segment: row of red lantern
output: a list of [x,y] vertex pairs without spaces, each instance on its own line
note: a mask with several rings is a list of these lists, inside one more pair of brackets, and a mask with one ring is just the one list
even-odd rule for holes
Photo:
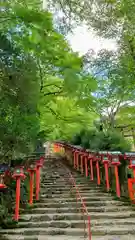
[[[34,186],[34,174],[36,177],[36,192],[35,197],[36,195],[36,200],[39,200],[40,184],[40,169],[42,168],[44,160],[44,159],[43,155],[40,159],[29,165],[29,167],[25,170],[28,172],[29,172],[30,181],[29,184],[30,188],[29,203],[31,205],[33,204],[33,200]],[[24,180],[26,177],[24,171],[25,167],[23,166],[19,166],[15,168],[13,174],[12,173],[12,178],[16,180],[16,200],[15,211],[14,220],[18,221],[19,219],[19,214],[20,198],[21,180]],[[0,175],[0,189],[3,189],[8,187],[4,184],[4,180],[5,174],[3,173],[1,174]]]
[[[135,174],[135,153],[131,152],[125,153],[124,155],[120,152],[102,152],[96,153],[85,150],[80,147],[76,146],[78,147],[69,144],[61,143],[56,143],[57,147],[57,152],[62,151],[60,150],[64,148],[65,152],[72,152],[73,156],[73,161],[72,163],[74,168],[81,171],[82,175],[85,172],[86,177],[88,177],[88,163],[89,161],[90,169],[90,180],[94,180],[93,166],[97,167],[96,168],[96,172],[97,184],[99,185],[101,184],[100,173],[100,169],[99,164],[103,164],[105,172],[106,188],[108,192],[110,188],[109,177],[109,167],[113,166],[114,167],[114,171],[116,183],[116,193],[119,198],[120,196],[120,188],[119,179],[118,168],[121,163],[120,164],[120,159],[127,160],[129,161],[128,168],[133,169],[134,179],[130,180],[133,181],[132,185],[134,184]],[[129,190],[130,194],[130,196],[133,188],[130,187],[131,190]]]
[[[94,180],[94,174],[93,167],[95,164],[96,168],[96,172],[97,184],[99,185],[101,184],[100,171],[99,163],[102,163],[104,166],[105,172],[106,188],[108,192],[110,190],[109,175],[109,168],[110,166],[114,166],[115,177],[116,181],[116,193],[119,198],[120,196],[120,188],[118,170],[118,166],[120,165],[119,156],[120,153],[114,154],[109,154],[105,152],[100,153],[96,154],[97,153],[92,153],[89,151],[85,151],[81,148],[75,147],[71,145],[66,145],[61,143],[57,143],[57,146],[59,150],[64,147],[66,152],[66,150],[68,150],[72,151],[73,155],[73,165],[75,169],[80,170],[82,174],[85,172],[85,176],[88,177],[88,163],[89,161],[90,169],[90,179],[93,180]],[[80,158],[80,162],[79,160]]]
[[109,155],[106,153],[101,153],[97,154],[88,152],[79,151],[75,149],[73,149],[74,157],[74,168],[78,169],[79,171],[79,154],[81,159],[81,164],[80,164],[82,175],[85,170],[85,174],[87,178],[88,176],[88,160],[90,163],[90,179],[93,180],[94,180],[93,166],[95,165],[96,169],[96,173],[97,183],[99,185],[101,184],[100,171],[100,167],[99,165],[100,163],[104,165],[105,174],[106,186],[107,191],[111,190],[110,189],[109,174],[109,168],[110,166],[114,166],[115,177],[116,183],[116,193],[119,198],[120,196],[120,188],[118,170],[118,166],[120,165],[119,156],[118,154],[113,155]]

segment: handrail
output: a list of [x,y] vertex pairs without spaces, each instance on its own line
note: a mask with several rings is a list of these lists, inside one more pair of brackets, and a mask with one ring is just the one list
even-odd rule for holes
[[82,205],[83,209],[84,210],[86,215],[87,215],[87,217],[88,223],[87,221],[88,227],[88,239],[91,240],[92,235],[91,234],[91,221],[90,216],[87,209],[86,205],[83,198],[82,197],[77,186],[74,178],[72,174],[71,173],[70,171],[69,173],[71,180],[72,178],[72,183],[76,190],[76,195],[78,195]]
[[73,181],[73,186],[75,187],[76,191],[78,194],[82,204],[87,214],[88,216],[89,214],[85,204],[83,199],[81,195],[75,182],[75,180],[72,174],[71,173],[70,171],[69,173],[70,177]]
[[78,188],[76,184],[75,178],[74,178],[72,174],[66,166],[60,162],[63,166],[68,174],[69,178],[68,178],[74,188],[75,188],[76,192],[76,199],[77,203],[79,198],[80,199],[83,209],[83,210],[87,216],[87,220],[88,232],[88,240],[92,240],[91,227],[91,221],[90,216],[87,209],[86,205],[83,198],[82,197]]

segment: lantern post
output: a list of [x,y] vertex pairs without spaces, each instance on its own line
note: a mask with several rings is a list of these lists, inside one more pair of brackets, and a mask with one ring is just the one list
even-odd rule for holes
[[88,158],[90,162],[90,178],[93,182],[94,179],[93,170],[93,158],[94,158],[93,154],[90,153],[88,157]]
[[119,160],[119,155],[122,153],[118,152],[112,152],[111,159],[111,165],[114,166],[115,175],[116,185],[116,191],[117,197],[121,198],[119,197],[121,196],[120,189],[119,176],[118,172],[118,168],[120,165],[121,164]]
[[74,148],[74,158],[75,156],[74,163],[74,168],[77,169],[78,159],[78,152],[75,146]]
[[79,151],[80,150],[76,149],[76,167],[78,171],[79,169]]
[[101,183],[100,174],[99,161],[101,160],[99,154],[95,154],[94,159],[95,163],[96,161],[96,165],[97,179],[97,185],[100,185]]
[[19,215],[20,199],[20,195],[21,179],[25,180],[23,179],[25,179],[24,170],[23,172],[23,167],[16,167],[12,176],[16,181],[16,200],[15,213],[14,218],[17,222],[19,219]]
[[85,156],[84,152],[81,152],[81,171],[82,175],[84,172],[84,168],[83,170],[84,166],[83,168],[84,158],[84,154]]
[[74,159],[74,168],[78,170],[79,166],[79,160],[78,156],[79,152],[76,146],[73,147]]
[[78,172],[80,169],[80,163],[79,159],[80,155],[80,150],[78,150],[77,163],[77,168]]
[[81,173],[82,169],[82,164],[81,166],[82,162],[81,158],[82,154],[82,149],[81,146],[78,152],[78,171],[80,171]]
[[102,158],[102,162],[104,165],[105,172],[106,186],[107,191],[109,191],[110,187],[109,180],[109,175],[108,171],[109,167],[109,161],[110,163],[109,159],[109,155],[106,153],[104,153]]
[[88,150],[86,150],[85,157],[85,176],[88,177]]
[[28,170],[30,177],[30,189],[29,204],[32,205],[33,203],[33,197],[34,183],[34,175],[37,169],[34,163],[31,163],[28,169]]
[[128,181],[128,186],[129,196],[132,202],[135,203],[135,194],[134,196],[135,192],[134,188],[135,180],[135,152],[126,152],[124,156],[124,159],[129,161],[129,163],[128,168],[133,170],[133,178],[129,178]]
[[40,185],[40,168],[42,168],[43,164],[43,160],[42,159],[44,158],[41,157],[36,163],[36,198],[37,202],[39,199]]
[[135,154],[131,153],[133,154],[130,156],[130,161],[129,168],[132,169],[133,169],[133,175],[135,179]]
[[76,151],[74,147],[73,146],[73,151],[72,149],[73,153],[73,155],[74,157],[73,156],[74,162],[74,170],[76,167]]

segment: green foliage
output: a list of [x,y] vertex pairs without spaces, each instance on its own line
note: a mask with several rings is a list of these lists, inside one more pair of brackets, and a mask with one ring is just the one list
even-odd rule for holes
[[[4,1],[0,7],[0,100],[0,161],[9,163],[11,167],[25,162],[25,156],[31,153],[36,149],[39,152],[42,148],[42,143],[46,140],[52,140],[57,139],[70,140],[74,134],[87,125],[89,127],[93,125],[93,121],[97,115],[92,112],[87,112],[94,103],[94,98],[91,93],[97,88],[96,81],[91,75],[83,71],[83,59],[79,57],[78,53],[74,53],[66,41],[63,35],[59,34],[54,28],[52,14],[41,9],[41,2],[37,0],[31,1],[15,0],[13,1]],[[15,197],[16,183],[10,176],[6,183],[8,192],[1,195],[0,210],[0,223],[3,228],[10,227],[14,227],[15,225],[11,218],[13,214]],[[27,206],[28,202],[29,190],[28,173],[24,173],[27,177],[21,184],[21,207]]]
[[95,92],[96,99],[95,101],[95,105],[92,105],[92,110],[96,111],[103,122],[105,128],[114,128],[115,124],[121,124],[120,113],[123,108],[125,109],[124,114],[121,118],[123,118],[129,123],[131,118],[134,119],[134,114],[128,115],[129,111],[128,110],[131,105],[134,109],[135,99],[135,94],[134,90],[135,86],[135,34],[134,30],[135,20],[134,14],[135,10],[135,5],[133,0],[130,1],[124,0],[117,1],[113,0],[107,0],[101,1],[97,0],[93,1],[92,0],[78,1],[77,0],[71,1],[64,0],[62,1],[58,0],[54,1],[50,0],[48,1],[54,8],[54,12],[59,8],[63,13],[61,20],[58,24],[63,26],[70,31],[72,31],[75,25],[79,22],[81,26],[83,19],[89,30],[90,28],[94,29],[96,34],[109,39],[115,39],[116,43],[116,48],[112,51],[106,51],[103,48],[95,58],[90,50],[83,58],[84,62],[84,69],[89,72],[92,72],[95,77],[96,75],[98,88]]
[[128,0],[122,0],[118,1],[114,0],[106,0],[102,1],[96,0],[95,1],[91,0],[86,0],[82,1],[74,0],[73,1],[69,0],[55,0],[57,1],[48,0],[54,7],[54,8],[58,9],[58,7],[63,12],[64,16],[61,20],[61,26],[65,22],[68,26],[67,28],[71,30],[71,27],[75,25],[75,23],[73,22],[80,23],[84,20],[88,26],[94,28],[101,35],[103,35],[109,37],[116,37],[120,36],[121,32],[127,32],[127,31],[131,34],[133,34],[134,30],[133,29],[133,24],[135,20],[134,13],[135,9],[134,0],[126,1]]
[[91,113],[92,114],[86,112],[85,109],[79,106],[75,98],[63,97],[59,97],[55,98],[55,103],[54,101],[50,101],[48,105],[47,103],[44,108],[41,106],[42,111],[41,112],[41,131],[45,131],[45,135],[47,140],[52,139],[57,139],[70,140],[74,134],[84,127],[85,125],[89,126],[93,125],[93,121],[95,117],[95,114]]
[[[93,100],[91,93],[96,81],[87,75],[87,89],[85,80],[86,74],[82,72],[82,60],[77,53],[73,53],[67,42],[65,41],[64,36],[60,35],[54,28],[51,13],[45,11],[40,8],[41,4],[38,0],[33,1],[29,0],[27,2],[22,0],[17,0],[13,2],[9,1],[3,3],[0,20],[0,54],[1,58],[0,63],[0,153],[1,161],[6,161],[10,162],[11,159],[17,159],[26,155],[34,150],[39,131],[46,131],[46,138],[70,137],[86,120],[84,108],[79,108],[82,104],[84,96],[87,90],[87,96],[85,100],[90,105]],[[80,95],[80,89],[84,91]],[[62,97],[61,101],[58,97]]]
[[[31,67],[35,67],[31,61],[30,57],[24,55],[25,59],[21,59],[23,56],[21,52],[16,54],[16,50],[13,46],[12,53],[7,47],[6,54],[1,58],[0,67],[1,74],[0,81],[0,91],[1,95],[0,100],[0,135],[0,150],[1,160],[5,155],[9,158],[17,157],[18,153],[23,153],[31,151],[31,144],[34,143],[39,127],[36,111],[37,111],[36,102],[38,92],[34,91],[37,87],[37,83],[32,79],[34,77],[35,71],[31,72]],[[26,64],[29,60],[29,65]],[[0,50],[3,51],[3,49]]]
[[130,143],[124,139],[122,135],[118,132],[113,131],[108,131],[104,133],[105,132],[100,131],[100,132],[95,129],[93,129],[88,131],[84,130],[80,132],[80,133],[76,135],[72,141],[72,143],[76,145],[80,145],[86,149],[88,149],[96,151],[104,150],[107,151],[119,151],[123,152],[130,151],[131,147]]

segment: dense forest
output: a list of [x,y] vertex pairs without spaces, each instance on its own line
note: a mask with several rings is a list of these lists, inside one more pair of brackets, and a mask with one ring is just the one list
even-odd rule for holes
[[[135,5],[134,1],[121,0],[122,1],[110,0],[87,0],[83,1],[75,0],[70,1],[64,0],[46,1],[46,8],[43,8],[43,2],[36,0],[22,0],[6,1],[2,0],[0,7],[0,149],[1,161],[6,161],[24,156],[30,153],[34,150],[37,139],[51,140],[60,139],[69,141],[81,131],[91,131],[110,132],[117,132],[121,137],[126,133],[127,138],[133,136],[134,141],[135,113],[135,109],[134,105],[135,97],[135,40],[134,25],[135,19],[134,15],[135,9]],[[117,43],[117,49],[110,51],[103,49],[95,56],[91,50],[83,56],[81,56],[72,50],[66,39],[67,33],[74,31],[74,28],[83,22],[90,28],[95,30],[96,34],[108,39],[115,39]]]

